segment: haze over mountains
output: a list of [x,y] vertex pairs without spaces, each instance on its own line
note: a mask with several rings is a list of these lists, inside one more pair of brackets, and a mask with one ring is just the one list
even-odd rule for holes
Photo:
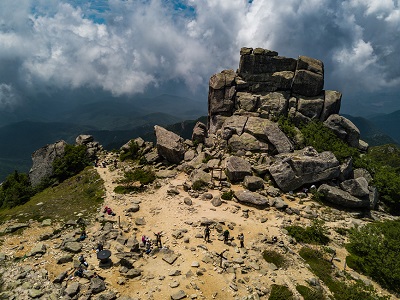
[[153,97],[138,96],[133,99],[115,98],[96,99],[96,102],[85,101],[81,106],[68,103],[69,109],[58,104],[54,107],[37,105],[33,102],[29,108],[25,106],[17,111],[0,113],[0,158],[0,180],[4,179],[7,175],[15,170],[27,173],[32,164],[31,155],[34,151],[47,144],[53,143],[62,139],[69,143],[74,143],[76,137],[82,133],[92,134],[106,149],[118,148],[132,138],[142,136],[152,139],[153,126],[157,124],[162,126],[181,122],[185,120],[194,120],[207,113],[206,101],[198,101],[185,97],[164,94]]
[[[179,96],[173,93],[156,94],[159,90],[150,91],[145,94],[115,97],[109,93],[82,88],[73,90],[63,90],[53,91],[50,87],[47,92],[39,93],[32,95],[29,101],[24,101],[23,105],[10,107],[0,111],[0,177],[0,182],[13,171],[28,172],[32,164],[31,155],[34,151],[46,145],[62,139],[69,143],[74,143],[76,137],[80,134],[92,134],[107,150],[116,149],[132,138],[140,136],[147,140],[154,140],[153,125],[165,126],[173,124],[169,129],[188,139],[195,122],[182,122],[186,120],[194,120],[207,115],[207,96],[199,94],[190,96]],[[364,118],[346,115],[361,131],[361,137],[372,146],[390,143],[400,143],[400,133],[397,129],[400,118],[400,111],[396,111],[390,114],[380,114]]]

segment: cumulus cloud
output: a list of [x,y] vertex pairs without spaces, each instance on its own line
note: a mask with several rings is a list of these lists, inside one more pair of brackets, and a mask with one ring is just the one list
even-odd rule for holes
[[360,89],[374,91],[389,89],[397,91],[400,78],[399,60],[400,38],[400,9],[398,1],[390,0],[286,0],[232,0],[228,1],[210,0],[199,1],[191,0],[149,0],[145,1],[133,0],[67,0],[59,1],[29,0],[22,1],[2,0],[0,4],[0,81],[12,85],[14,90],[21,94],[53,88],[73,89],[83,87],[99,88],[116,96],[145,92],[170,83],[184,83],[181,88],[193,92],[207,89],[208,78],[214,73],[227,68],[237,68],[240,48],[244,46],[269,48],[287,56],[307,55],[325,61],[326,88],[356,94]]

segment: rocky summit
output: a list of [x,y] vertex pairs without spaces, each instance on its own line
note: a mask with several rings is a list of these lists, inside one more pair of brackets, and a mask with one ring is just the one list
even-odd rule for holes
[[[297,126],[318,120],[349,146],[366,152],[368,145],[359,139],[359,129],[340,114],[341,92],[324,90],[324,64],[320,60],[304,56],[295,59],[279,56],[276,51],[258,48],[241,48],[239,70],[225,70],[210,77],[208,100],[208,124],[197,122],[190,141],[160,126],[155,126],[156,144],[137,138],[127,142],[118,152],[106,152],[91,136],[81,135],[76,140],[76,145],[85,145],[94,164],[93,168],[104,182],[105,195],[102,202],[92,209],[96,212],[94,217],[83,219],[84,212],[74,211],[74,220],[65,220],[54,215],[38,222],[32,219],[25,222],[18,221],[18,216],[0,225],[3,236],[0,243],[0,273],[2,277],[0,299],[230,299],[269,299],[275,285],[283,286],[290,291],[295,299],[304,299],[297,286],[307,286],[330,298],[333,292],[315,276],[309,264],[298,254],[303,246],[284,229],[294,224],[306,228],[316,220],[324,221],[329,238],[326,248],[336,277],[353,281],[360,280],[381,294],[391,295],[373,281],[347,267],[345,262],[347,237],[339,233],[338,228],[345,230],[373,221],[395,218],[378,210],[379,196],[366,169],[353,169],[351,160],[340,161],[331,151],[319,152],[306,144]],[[64,141],[38,149],[32,156],[33,166],[29,176],[33,186],[52,174],[52,162],[64,154]],[[152,182],[130,182],[130,193],[117,193],[117,188],[125,174],[138,169],[154,172],[156,179]],[[288,135],[277,122],[282,117],[293,123],[295,135]],[[135,160],[119,160],[131,150],[135,144]],[[312,193],[324,195],[324,203],[313,198]],[[285,263],[269,260],[276,255],[281,256]],[[82,238],[82,223],[86,230]],[[83,267],[82,274],[75,272]]]

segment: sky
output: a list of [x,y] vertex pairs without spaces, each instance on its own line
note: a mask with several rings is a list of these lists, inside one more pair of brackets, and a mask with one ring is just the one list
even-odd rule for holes
[[[132,98],[136,95],[153,95],[166,92],[178,95],[207,100],[208,84],[210,76],[225,69],[238,69],[240,47],[259,47],[277,51],[281,56],[294,57],[305,55],[322,60],[325,65],[325,89],[343,92],[341,113],[356,115],[379,113],[389,113],[400,108],[400,0],[231,0],[28,0],[0,0],[0,112],[11,111],[22,107],[38,95],[50,95],[66,91],[89,89],[95,94],[107,93],[112,97]],[[57,102],[59,98],[55,97],[52,101]]]

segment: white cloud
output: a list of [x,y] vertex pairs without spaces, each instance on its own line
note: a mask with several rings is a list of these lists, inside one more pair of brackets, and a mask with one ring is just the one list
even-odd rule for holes
[[[352,92],[372,86],[376,90],[387,88],[395,89],[400,77],[398,53],[400,49],[400,22],[399,3],[391,0],[286,0],[255,0],[250,3],[245,0],[222,1],[218,0],[176,0],[172,1],[152,0],[111,0],[107,1],[67,0],[62,1],[28,0],[23,1],[1,0],[0,8],[0,82],[12,83],[13,89],[23,91],[27,86],[34,90],[40,90],[49,87],[69,88],[88,87],[100,88],[116,95],[139,93],[172,82],[183,82],[190,91],[206,90],[209,77],[214,73],[227,68],[237,69],[240,47],[262,47],[277,51],[282,55],[288,56],[307,55],[323,60],[325,64],[326,88]],[[97,8],[108,4],[106,11]]]

